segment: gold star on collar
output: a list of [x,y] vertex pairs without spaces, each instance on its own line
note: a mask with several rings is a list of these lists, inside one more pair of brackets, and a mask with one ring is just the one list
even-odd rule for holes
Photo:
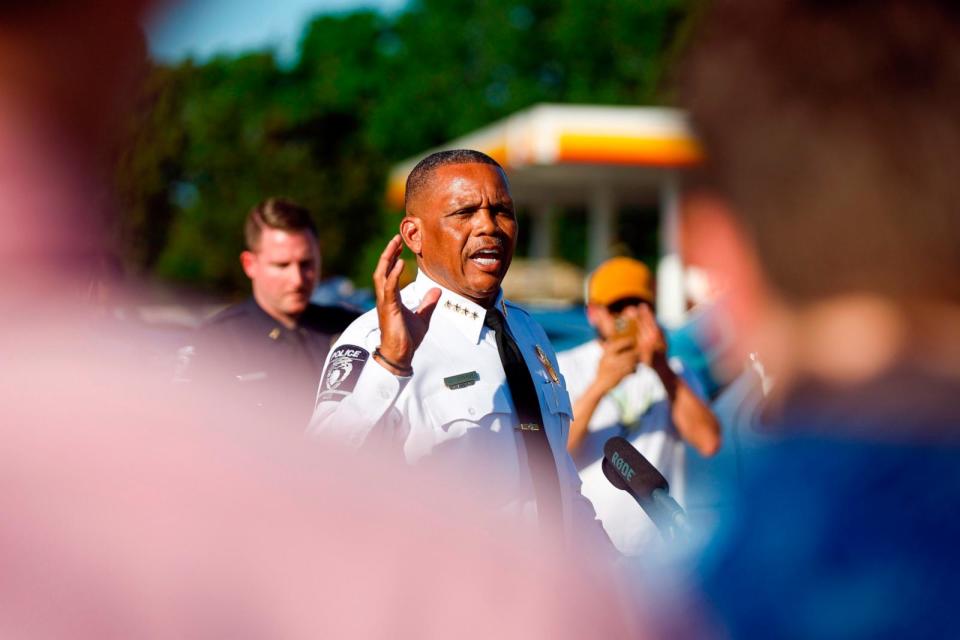
[[280,329],[276,327],[275,327],[269,332],[268,336],[273,340],[277,340],[280,337],[281,333]]

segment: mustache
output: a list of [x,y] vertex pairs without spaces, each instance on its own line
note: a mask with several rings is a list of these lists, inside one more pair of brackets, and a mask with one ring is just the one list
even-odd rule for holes
[[494,249],[498,250],[502,250],[506,248],[506,243],[502,238],[494,236],[483,241],[475,246],[471,247],[471,253],[475,253],[481,251]]

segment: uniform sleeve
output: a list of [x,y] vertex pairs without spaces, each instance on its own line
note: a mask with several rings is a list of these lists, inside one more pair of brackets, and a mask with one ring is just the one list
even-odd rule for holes
[[317,395],[315,409],[308,428],[309,434],[334,440],[356,450],[367,442],[372,433],[379,432],[389,439],[403,439],[406,425],[396,406],[396,400],[411,378],[395,376],[371,357],[380,340],[379,328],[363,328],[362,319],[345,331],[328,354]]

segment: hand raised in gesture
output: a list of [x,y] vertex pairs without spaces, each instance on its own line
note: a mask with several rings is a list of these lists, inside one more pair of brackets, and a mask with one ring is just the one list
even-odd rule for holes
[[394,236],[386,246],[379,259],[373,277],[381,339],[379,350],[381,357],[376,360],[388,370],[397,375],[409,375],[414,353],[422,341],[429,326],[429,322],[441,294],[440,289],[434,288],[428,291],[416,310],[410,310],[401,301],[399,284],[404,262],[399,258],[403,247],[400,234]]

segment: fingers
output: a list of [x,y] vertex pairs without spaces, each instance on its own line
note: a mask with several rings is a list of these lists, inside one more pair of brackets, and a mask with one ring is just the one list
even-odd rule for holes
[[429,324],[430,320],[439,300],[441,296],[441,290],[438,288],[433,288],[428,291],[415,312],[423,321],[425,326]]
[[400,254],[402,250],[402,240],[398,233],[389,241],[380,256],[373,275],[375,293],[377,297],[378,301],[383,299],[384,287],[389,277],[395,269]]
[[665,337],[659,325],[651,308],[643,304],[640,310],[640,331],[641,341],[649,344],[656,350],[661,350],[665,348]]
[[646,305],[641,305],[639,312],[639,324],[642,330],[655,332],[659,330],[656,319],[651,309]]
[[403,259],[396,259],[384,282],[383,289],[383,300],[386,302],[394,301],[400,303],[399,284],[400,277],[403,271],[404,263]]
[[622,353],[633,349],[636,341],[633,337],[626,336],[626,337],[613,338],[605,342],[605,350],[611,353]]

